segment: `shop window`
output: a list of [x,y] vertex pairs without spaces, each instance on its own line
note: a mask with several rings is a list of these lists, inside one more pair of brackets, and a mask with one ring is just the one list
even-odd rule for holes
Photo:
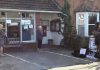
[[33,16],[33,14],[24,12],[22,14],[22,18],[32,18]]
[[61,22],[60,19],[54,19],[56,20],[52,20],[50,23],[50,31],[53,32],[59,32],[61,27],[60,28],[61,24],[60,26]]
[[21,17],[21,13],[19,12],[7,12],[7,18],[20,18]]
[[6,20],[7,26],[7,37],[10,38],[20,38],[20,20],[12,19],[10,20]]

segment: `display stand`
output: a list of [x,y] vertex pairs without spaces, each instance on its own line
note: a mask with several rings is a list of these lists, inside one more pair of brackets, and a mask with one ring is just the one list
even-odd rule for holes
[[95,49],[97,48],[95,44],[95,40],[94,36],[90,36],[92,37],[89,37],[89,55],[88,53],[87,58],[89,58],[95,60],[97,59],[94,57],[94,56],[97,50]]

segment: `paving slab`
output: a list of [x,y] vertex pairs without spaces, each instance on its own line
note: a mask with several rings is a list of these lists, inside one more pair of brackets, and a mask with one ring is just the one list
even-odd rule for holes
[[38,65],[41,69],[45,68],[43,69],[49,69],[59,67],[74,66],[72,65],[86,64],[91,63],[91,62],[87,60],[88,61],[83,60],[70,57],[68,56],[70,55],[66,56],[57,54],[48,52],[45,50],[41,49],[35,52],[32,51],[28,52],[13,52],[15,53],[11,52],[7,53],[9,55],[14,56],[14,58],[18,57],[16,58],[19,59],[23,61],[26,61],[27,63],[27,61],[31,64],[36,65],[38,68]]

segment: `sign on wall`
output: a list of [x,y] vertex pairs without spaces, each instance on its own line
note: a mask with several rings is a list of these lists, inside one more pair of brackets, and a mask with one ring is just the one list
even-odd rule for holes
[[10,24],[11,22],[11,20],[6,20],[6,23]]
[[96,48],[95,41],[95,37],[94,39],[93,37],[89,39],[89,49],[94,52],[96,52]]

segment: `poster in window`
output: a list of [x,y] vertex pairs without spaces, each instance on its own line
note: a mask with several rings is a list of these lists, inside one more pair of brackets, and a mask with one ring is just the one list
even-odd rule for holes
[[24,29],[28,29],[28,25],[24,25]]
[[21,20],[21,24],[24,25],[26,24],[29,25],[31,24],[31,20]]
[[33,28],[33,25],[31,24],[30,23],[29,28]]
[[6,20],[6,23],[11,24],[11,20]]

